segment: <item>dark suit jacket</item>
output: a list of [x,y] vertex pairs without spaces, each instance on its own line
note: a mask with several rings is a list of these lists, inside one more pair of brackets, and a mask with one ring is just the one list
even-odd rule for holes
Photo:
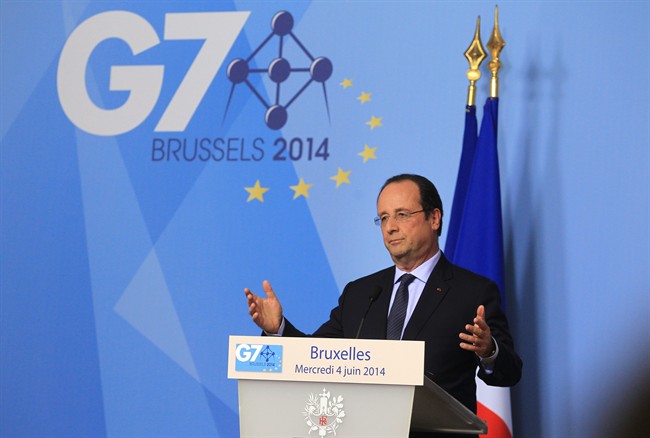
[[[459,334],[467,324],[472,324],[478,306],[484,304],[486,311],[486,320],[498,345],[499,351],[492,375],[479,370],[479,377],[489,385],[500,386],[511,386],[520,381],[522,362],[515,351],[505,315],[502,310],[498,287],[490,280],[452,264],[442,255],[425,286],[421,297],[405,329],[403,340],[425,340],[425,371],[430,378],[472,411],[476,413],[476,390],[475,375],[479,360],[475,354],[461,349]],[[311,336],[318,337],[355,338],[363,314],[369,305],[369,295],[375,285],[382,287],[382,292],[369,310],[359,337],[366,339],[385,339],[389,304],[394,280],[395,266],[348,283],[339,299],[338,306],[331,311],[330,318]],[[286,319],[283,336],[306,336]]]

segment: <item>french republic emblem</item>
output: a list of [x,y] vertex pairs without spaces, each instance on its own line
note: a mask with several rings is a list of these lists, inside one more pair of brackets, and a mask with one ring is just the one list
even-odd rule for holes
[[308,402],[305,407],[303,413],[306,423],[309,428],[309,435],[313,432],[317,432],[319,437],[335,436],[338,427],[342,424],[345,413],[343,409],[343,397],[339,395],[331,397],[331,393],[324,388],[321,393],[316,396],[313,393],[309,395]]

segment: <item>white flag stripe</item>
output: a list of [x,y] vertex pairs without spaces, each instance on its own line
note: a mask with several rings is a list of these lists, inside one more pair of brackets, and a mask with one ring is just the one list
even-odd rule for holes
[[510,388],[488,386],[481,380],[477,378],[477,400],[500,417],[508,427],[512,435],[512,418],[511,411]]

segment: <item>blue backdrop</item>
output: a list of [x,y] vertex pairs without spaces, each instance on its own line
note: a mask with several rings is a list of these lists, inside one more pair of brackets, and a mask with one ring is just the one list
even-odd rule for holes
[[[346,282],[391,264],[374,223],[376,191],[387,177],[404,172],[422,173],[435,182],[450,213],[462,141],[468,65],[463,55],[472,38],[477,15],[481,15],[484,42],[491,32],[494,3],[486,2],[356,2],[168,1],[164,2],[44,1],[1,1],[1,89],[0,434],[4,437],[39,436],[236,436],[238,432],[236,383],[226,378],[227,336],[259,333],[247,314],[243,287],[260,292],[262,279],[270,279],[292,321],[309,332],[325,319]],[[508,314],[524,366],[524,380],[512,391],[514,436],[536,437],[595,436],[612,405],[625,407],[629,396],[650,373],[649,102],[650,7],[648,2],[525,2],[500,3],[500,29],[507,44],[502,54],[499,132]],[[487,97],[489,72],[484,64],[477,102]]]

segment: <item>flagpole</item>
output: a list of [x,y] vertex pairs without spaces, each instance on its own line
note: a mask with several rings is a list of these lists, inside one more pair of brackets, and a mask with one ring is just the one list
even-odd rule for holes
[[460,225],[462,220],[467,189],[471,175],[478,134],[478,126],[476,116],[476,83],[481,76],[479,68],[486,55],[480,36],[480,15],[477,20],[473,39],[464,54],[469,63],[469,68],[466,73],[469,83],[467,99],[465,110],[465,123],[463,137],[461,156],[449,223],[447,227],[447,238],[445,248],[445,254],[453,261],[456,248]]
[[476,92],[476,81],[481,78],[481,73],[479,69],[480,65],[486,56],[486,53],[480,38],[480,15],[477,19],[476,27],[474,37],[464,54],[469,63],[470,68],[466,71],[466,76],[470,83],[468,87],[467,106],[475,106]]
[[[488,67],[491,73],[490,88],[490,93],[484,108],[484,116],[478,141],[477,148],[489,147],[494,159],[493,164],[496,175],[496,183],[493,188],[496,196],[500,190],[498,166],[497,137],[497,127],[499,95],[499,82],[498,73],[502,65],[499,59],[500,54],[505,45],[505,41],[501,35],[498,23],[498,6],[495,6],[494,27],[487,46],[491,56]],[[490,419],[488,434],[480,436],[484,438],[513,438],[512,411],[509,388],[489,387],[484,382],[477,378],[477,398],[478,404],[477,408],[479,416],[482,420]],[[499,230],[499,242],[494,242],[500,255],[494,257],[501,259],[499,266],[492,266],[495,270],[493,280],[497,281],[500,285],[504,308],[505,308],[504,289],[504,266],[502,240],[502,230]],[[500,198],[497,196],[498,200],[494,202],[498,218],[499,228],[501,227]]]
[[498,83],[498,72],[502,65],[499,59],[500,53],[506,44],[500,32],[498,22],[498,6],[495,6],[494,27],[487,45],[491,55],[491,59],[488,63],[488,67],[492,74],[490,85],[490,98],[497,98],[499,94]]

